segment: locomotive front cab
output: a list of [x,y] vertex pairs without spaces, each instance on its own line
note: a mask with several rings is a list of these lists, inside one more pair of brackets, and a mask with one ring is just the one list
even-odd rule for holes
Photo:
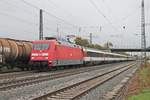
[[54,41],[52,40],[40,40],[42,41],[38,40],[40,41],[35,41],[31,42],[33,43],[33,48],[31,54],[31,62],[33,62],[34,66],[39,67],[42,69],[45,68],[52,67],[52,62],[54,51]]

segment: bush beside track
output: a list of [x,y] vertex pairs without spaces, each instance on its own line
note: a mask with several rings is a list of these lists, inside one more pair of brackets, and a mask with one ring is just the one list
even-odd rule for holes
[[146,65],[148,66],[144,66],[142,63],[141,67],[135,76],[132,82],[132,83],[129,88],[129,92],[128,96],[129,98],[127,99],[132,100],[150,100],[150,63],[146,62],[148,63]]

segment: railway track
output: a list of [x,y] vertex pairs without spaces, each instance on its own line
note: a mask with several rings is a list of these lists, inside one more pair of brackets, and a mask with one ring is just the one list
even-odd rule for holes
[[10,78],[19,77],[20,75],[20,77],[27,74],[35,72],[33,71],[22,71],[18,72],[20,71],[16,72],[6,73],[1,73],[0,75],[0,79],[5,79]]
[[12,89],[17,88],[24,86],[26,86],[42,82],[58,78],[66,77],[72,75],[74,75],[82,73],[91,71],[96,70],[103,66],[105,66],[107,65],[102,65],[102,66],[98,66],[93,68],[91,67],[82,68],[76,69],[67,70],[62,72],[55,73],[43,75],[41,75],[33,77],[34,76],[26,78],[25,78],[18,80],[14,80],[1,83],[0,84],[0,91],[4,91]]
[[100,85],[106,82],[107,81],[108,81],[114,77],[126,71],[136,65],[136,63],[132,63],[132,64],[121,66],[123,67],[120,67],[108,70],[107,72],[104,72],[96,76],[86,80],[82,81],[78,83],[73,84],[63,88],[57,90],[42,96],[35,98],[33,99],[36,100],[74,100],[78,99],[83,95],[88,92],[92,89],[95,88]]
[[[16,71],[16,72],[7,72],[7,73],[0,73],[0,80],[3,80],[3,79],[12,79],[12,78],[22,77],[22,76],[28,76],[34,73],[34,74],[39,74],[39,73],[36,73],[37,71]],[[62,73],[63,71],[62,70],[51,72],[50,73],[55,73],[55,72],[58,72],[59,73],[59,72]],[[110,65],[111,64],[101,65],[102,66]],[[67,70],[71,71],[72,69],[67,69]],[[44,73],[44,72],[40,72],[40,73]],[[66,71],[63,72],[66,73]],[[119,63],[117,63],[118,65]],[[78,69],[80,69],[79,67]],[[81,68],[82,69],[82,68]],[[73,70],[74,70],[74,69]]]

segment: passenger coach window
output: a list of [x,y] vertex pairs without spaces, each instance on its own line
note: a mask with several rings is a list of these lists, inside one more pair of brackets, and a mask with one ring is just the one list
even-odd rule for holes
[[50,47],[49,44],[33,44],[33,50],[46,50]]
[[99,53],[91,52],[87,52],[87,56],[90,57],[103,57],[103,54]]

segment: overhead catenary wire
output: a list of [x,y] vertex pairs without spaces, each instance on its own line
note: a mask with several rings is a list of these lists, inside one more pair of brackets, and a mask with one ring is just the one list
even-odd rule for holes
[[[78,26],[71,23],[65,20],[54,15],[44,9],[42,9],[43,11],[44,12],[48,14],[48,15],[61,21],[70,25],[75,26],[73,27],[78,27]],[[24,0],[22,0],[22,2],[36,9],[40,10],[41,8],[38,7]]]
[[71,13],[67,11],[61,6],[57,4],[51,0],[46,0],[50,3],[47,4],[55,6],[56,8],[60,8],[60,10],[66,13],[66,12],[70,15],[74,17]]
[[[60,18],[53,14],[44,9],[41,10],[43,10],[44,14],[46,14],[52,18],[59,20],[55,22],[59,22],[56,24],[58,24],[62,23],[63,27],[65,25],[73,26],[72,27],[76,28],[76,30],[78,30],[78,26],[71,23],[61,18]],[[23,0],[24,3],[38,10],[42,9],[40,8],[36,6],[31,3],[27,2],[28,1]],[[62,33],[64,33],[63,31]],[[45,27],[45,24],[44,25]],[[51,25],[50,24],[50,26],[51,26]],[[53,28],[53,30],[54,30],[54,29]]]
[[51,0],[46,0],[50,3],[47,4],[55,6],[56,8],[60,8],[58,9],[69,15],[70,16],[74,17],[72,18],[77,18],[79,16],[75,16],[70,12],[67,10],[63,8],[65,7],[60,6],[62,5],[57,4]]
[[22,2],[30,6],[31,7],[36,9],[39,10],[40,8],[24,0],[21,0]]
[[[14,19],[18,21],[29,25],[33,25],[38,26],[38,23],[35,23],[24,19],[16,16],[12,15],[2,12],[0,12],[0,15],[6,16]],[[53,29],[46,26],[45,27],[45,28],[49,29]]]
[[[15,20],[23,23],[29,25],[38,26],[38,23],[35,23],[28,20],[26,20],[17,16],[8,14],[5,12],[0,12],[0,15],[7,16],[7,17],[15,19]],[[54,29],[47,26],[43,26],[45,27],[45,29],[49,30],[53,30],[54,32]]]
[[[52,16],[50,17],[57,19],[55,20],[59,20],[55,22],[59,22],[56,24],[60,23],[58,24],[62,23],[63,26],[69,25],[67,26],[69,27],[60,27],[63,28],[72,29],[77,28],[74,30],[78,30],[80,27],[71,23],[67,22],[67,21],[60,18],[56,16],[45,10],[44,9],[45,14],[49,15],[47,16]],[[21,0],[20,3],[22,1],[24,4],[37,10],[41,9],[40,8],[31,3],[30,3],[25,0]],[[25,20],[16,16],[17,18],[15,19],[18,19],[21,23],[21,21],[29,24],[33,24],[35,23],[30,22],[27,20]],[[15,6],[14,7],[19,9],[21,7],[16,6],[16,5],[9,2],[5,2],[4,0],[4,3],[7,3],[9,5]],[[44,25],[45,26],[43,27],[48,26],[48,27],[52,25],[47,26],[49,25]],[[37,25],[39,24],[37,23],[35,24]],[[49,29],[51,28],[46,28]]]
[[[106,9],[107,7],[107,11],[113,16],[114,16],[115,19],[119,18],[117,17],[119,16],[116,16],[113,14],[111,9],[107,2],[107,0],[103,1],[105,0],[101,0],[105,6]],[[100,3],[101,3],[100,0],[97,1]]]
[[93,0],[89,0],[90,2],[100,15],[101,16],[111,25],[113,29],[119,31],[112,23],[106,16],[97,6],[94,2]]
[[125,21],[126,20],[130,17],[134,15],[135,15],[135,12],[136,14],[139,8],[140,10],[141,6],[139,6],[137,10],[137,8],[135,9],[130,13],[121,19],[121,21]]
[[2,12],[0,12],[0,15],[6,16],[12,18],[16,19],[18,21],[25,23],[29,25],[34,24],[35,25],[39,25],[36,23],[34,23],[24,19],[16,16],[12,15]]
[[[13,6],[13,9],[15,6],[16,9],[20,9],[20,6],[19,8],[20,5],[16,5],[18,4],[13,1],[14,2],[12,2],[4,0],[1,0],[0,2],[2,2],[6,4],[7,5]],[[22,11],[28,13],[28,14],[32,14],[34,13],[30,11],[32,10],[22,9],[21,8]],[[16,0],[19,1],[21,0]],[[26,7],[21,7],[24,8]],[[22,6],[23,5],[21,5],[21,6]]]
[[[131,12],[127,14],[127,15],[122,18],[121,19],[119,22],[120,24],[120,21],[125,21],[126,20],[133,15],[135,15],[136,12],[137,14],[137,12],[141,7],[139,4],[138,8],[136,8],[132,10],[131,11]],[[106,3],[106,4],[105,4],[107,9],[111,10],[109,6],[107,4],[104,0],[101,0],[102,1]],[[116,15],[115,17],[117,17]],[[99,1],[99,0],[98,0],[98,1]]]

